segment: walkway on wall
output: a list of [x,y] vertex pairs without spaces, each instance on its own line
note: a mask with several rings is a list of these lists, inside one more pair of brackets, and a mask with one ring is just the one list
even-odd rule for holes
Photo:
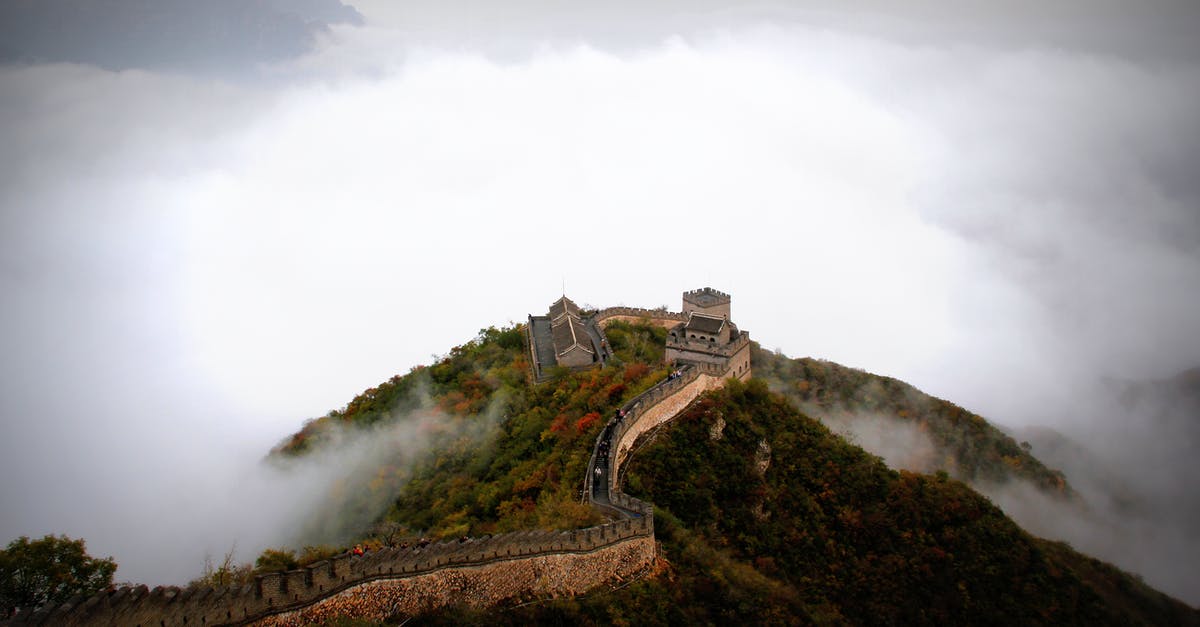
[[[623,493],[620,486],[621,460],[618,448],[623,435],[629,431],[648,411],[677,394],[682,392],[702,375],[713,375],[715,368],[689,365],[684,365],[677,371],[678,375],[663,381],[624,404],[617,415],[612,417],[598,436],[589,462],[585,485],[585,490],[590,501],[594,506],[609,514],[625,518],[641,517],[643,511],[652,510],[652,505]],[[673,420],[684,408],[680,408],[662,422]]]
[[[544,369],[557,363],[552,338],[552,329],[549,319],[544,317],[530,318],[529,325],[529,332],[537,352],[535,356],[537,364]],[[539,371],[538,376],[543,376]]]
[[648,427],[638,422],[644,419],[660,424],[674,419],[686,405],[659,407],[661,403],[680,400],[675,396],[685,392],[693,397],[714,382],[688,388],[701,377],[722,378],[728,372],[712,365],[683,365],[678,375],[663,381],[622,405],[623,415],[611,416],[594,443],[585,483],[588,501],[611,518],[610,522],[584,529],[563,532],[531,531],[437,543],[426,547],[381,550],[359,559],[345,555],[298,570],[257,576],[253,585],[229,588],[182,589],[174,587],[128,587],[50,607],[15,618],[10,624],[59,625],[112,625],[116,624],[191,625],[248,624],[287,612],[308,611],[347,592],[391,580],[412,580],[451,568],[460,573],[478,572],[478,567],[505,562],[545,559],[549,556],[589,556],[626,547],[641,546],[638,561],[653,562],[654,528],[653,505],[622,493],[619,481],[621,440],[627,433],[640,434]]
[[597,355],[599,362],[606,365],[612,356],[606,340],[594,317],[589,317],[585,322],[585,327],[593,343],[597,350]]

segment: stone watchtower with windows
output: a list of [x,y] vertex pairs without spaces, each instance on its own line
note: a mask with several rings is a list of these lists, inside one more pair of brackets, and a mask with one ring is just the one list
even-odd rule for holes
[[709,375],[747,380],[750,376],[750,342],[748,333],[740,330],[731,320],[731,298],[728,294],[706,287],[683,293],[682,314],[668,311],[617,307],[586,313],[565,295],[550,305],[547,315],[528,316],[528,338],[531,369],[536,381],[541,382],[553,378],[556,367],[577,370],[601,366],[612,357],[601,327],[604,321],[646,319],[669,328],[664,357],[668,363],[698,365]]
[[684,292],[682,300],[682,311],[686,316],[695,312],[710,316],[730,319],[731,295],[707,287],[700,289]]
[[731,298],[728,294],[707,287],[683,293],[682,308],[686,320],[669,330],[666,348],[666,359],[671,362],[684,363],[710,364],[728,367],[728,376],[743,380],[750,378],[750,359],[749,336],[747,332],[739,330],[731,320]]

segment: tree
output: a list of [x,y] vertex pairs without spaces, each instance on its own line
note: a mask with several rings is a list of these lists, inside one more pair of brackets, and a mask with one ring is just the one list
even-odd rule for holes
[[53,602],[63,602],[76,595],[91,595],[111,585],[117,565],[111,557],[101,559],[93,558],[87,554],[84,539],[73,540],[65,536],[47,535],[38,541],[23,536],[9,543],[6,549],[0,552],[0,615],[10,615],[16,610],[29,610]]
[[271,549],[270,548],[263,551],[257,559],[255,565],[256,571],[264,573],[285,571],[295,569],[299,567],[299,562],[296,557],[294,551],[285,548]]
[[371,534],[379,540],[381,544],[387,547],[396,547],[401,539],[411,534],[410,529],[405,525],[399,522],[387,519],[383,519],[375,524],[371,530]]
[[253,567],[249,564],[239,564],[235,561],[236,543],[225,553],[222,562],[218,565],[214,564],[212,557],[205,555],[203,571],[200,577],[189,582],[189,588],[195,589],[208,586],[213,587],[224,587],[234,585],[243,585],[250,582],[253,578]]

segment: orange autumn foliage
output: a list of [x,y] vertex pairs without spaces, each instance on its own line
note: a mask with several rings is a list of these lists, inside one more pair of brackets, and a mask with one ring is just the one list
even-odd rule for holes
[[575,427],[577,433],[581,434],[588,430],[593,425],[597,423],[600,419],[600,414],[597,412],[591,412],[586,414],[576,422]]

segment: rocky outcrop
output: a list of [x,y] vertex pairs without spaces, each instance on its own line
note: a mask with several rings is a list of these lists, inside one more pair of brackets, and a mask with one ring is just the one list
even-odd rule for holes
[[758,444],[755,453],[755,458],[754,462],[756,471],[760,478],[765,477],[766,472],[770,465],[771,461],[772,450],[766,439],[761,439]]
[[720,441],[723,437],[723,433],[727,423],[722,416],[718,416],[709,430],[709,436],[712,441]]

